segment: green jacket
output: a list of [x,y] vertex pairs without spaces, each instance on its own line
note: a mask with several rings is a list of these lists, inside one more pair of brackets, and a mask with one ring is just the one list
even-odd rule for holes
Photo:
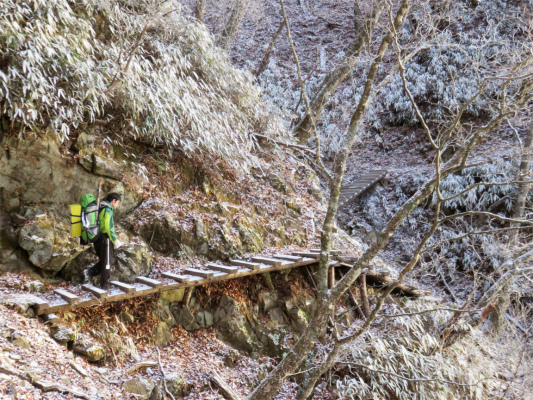
[[118,237],[116,234],[114,224],[114,211],[113,207],[110,203],[106,201],[102,201],[100,204],[99,216],[100,226],[100,233],[107,233],[109,237],[113,243],[117,241]]

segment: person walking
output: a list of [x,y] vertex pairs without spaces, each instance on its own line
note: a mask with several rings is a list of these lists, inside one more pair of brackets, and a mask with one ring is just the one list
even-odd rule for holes
[[105,200],[100,203],[98,219],[100,231],[98,237],[94,243],[94,248],[99,260],[93,267],[84,270],[85,283],[90,283],[95,276],[101,275],[101,288],[107,290],[110,288],[109,277],[110,279],[111,269],[114,264],[114,251],[115,247],[120,247],[121,244],[115,231],[114,212],[119,206],[121,199],[120,195],[116,193],[109,193]]

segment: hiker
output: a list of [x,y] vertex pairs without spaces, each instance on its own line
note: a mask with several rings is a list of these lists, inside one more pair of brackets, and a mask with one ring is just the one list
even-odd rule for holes
[[109,193],[105,200],[100,203],[98,219],[99,219],[99,226],[100,230],[97,238],[94,242],[94,248],[99,260],[93,267],[84,270],[85,283],[91,283],[93,277],[101,275],[101,289],[108,290],[110,286],[109,281],[112,267],[114,263],[114,247],[120,247],[121,243],[118,238],[115,232],[114,221],[114,212],[119,206],[121,199],[120,195],[116,193]]

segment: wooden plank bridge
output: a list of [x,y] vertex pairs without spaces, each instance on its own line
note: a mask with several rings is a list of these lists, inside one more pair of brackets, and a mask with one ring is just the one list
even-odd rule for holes
[[[84,293],[83,298],[65,289],[57,289],[53,291],[59,299],[51,301],[41,299],[33,305],[37,315],[52,314],[56,312],[102,304],[183,288],[198,286],[220,281],[239,278],[257,274],[277,271],[314,264],[318,262],[320,251],[316,249],[306,252],[295,252],[289,255],[277,254],[270,257],[253,257],[251,261],[237,260],[231,260],[229,266],[215,263],[207,263],[204,269],[187,268],[179,273],[167,272],[162,272],[158,279],[137,276],[134,283],[127,283],[116,281],[110,281],[112,288],[107,291],[89,284],[80,285]],[[337,250],[331,250],[331,256],[338,256],[341,252]]]
[[355,181],[345,186],[341,187],[341,190],[339,200],[339,208],[343,206],[351,201],[363,193],[384,177],[388,171],[386,170],[375,170],[365,174]]

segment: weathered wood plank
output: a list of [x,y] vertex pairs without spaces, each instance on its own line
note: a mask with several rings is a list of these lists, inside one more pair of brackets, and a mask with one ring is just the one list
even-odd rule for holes
[[54,325],[60,322],[60,318],[56,315],[54,314],[45,314],[43,318],[44,321],[49,324]]
[[38,298],[37,298],[33,306],[34,308],[37,312],[37,314],[42,314],[47,310],[48,310],[50,306],[48,302],[42,299]]
[[[237,273],[232,275],[217,273],[211,278],[207,279],[203,278],[190,280],[167,285],[160,288],[152,288],[144,290],[138,289],[133,293],[117,292],[116,288],[114,292],[108,293],[108,298],[98,299],[92,299],[74,304],[70,304],[63,300],[60,300],[53,303],[45,310],[36,310],[37,315],[41,315],[47,313],[57,313],[57,312],[113,302],[136,297],[143,296],[160,291],[174,290],[180,288],[184,288],[203,285],[213,282],[244,277],[266,272],[273,272],[307,265],[316,264],[317,260],[308,258],[303,261],[289,264],[285,263],[277,266],[262,265],[260,269],[240,269]],[[161,273],[172,279],[168,275],[169,273]],[[331,265],[339,263],[337,262],[332,262]]]
[[229,274],[234,274],[238,272],[240,268],[233,266],[234,267],[225,266],[213,263],[209,263],[205,265],[212,270],[213,270],[226,273]]
[[254,262],[269,265],[274,266],[278,266],[282,265],[282,262],[279,260],[263,257],[253,257],[252,260]]
[[189,277],[182,275],[177,274],[168,272],[162,272],[161,275],[166,278],[171,279],[178,282],[182,282],[184,283],[189,281]]
[[183,272],[190,275],[197,276],[204,278],[212,278],[214,273],[213,271],[208,271],[200,270],[189,268],[188,268],[183,271]]
[[259,263],[247,262],[248,261],[238,260],[230,260],[230,264],[232,265],[239,266],[249,269],[254,270],[258,270],[260,267]]
[[74,294],[67,291],[68,290],[60,289],[55,289],[54,292],[60,296],[63,299],[70,304],[75,304],[79,302],[79,297]]
[[272,256],[274,258],[287,261],[297,262],[301,262],[303,259],[302,257],[298,256],[286,255],[280,254],[276,254]]
[[[330,250],[330,255],[334,255],[336,256],[342,254],[342,251],[340,250],[339,250],[334,249]],[[314,253],[318,252],[319,254],[321,251],[321,249],[311,249],[310,251]]]
[[319,253],[307,252],[293,252],[292,255],[297,256],[299,256],[309,258],[319,258]]
[[106,290],[101,289],[89,284],[83,284],[81,286],[83,290],[88,292],[92,294],[99,299],[107,298],[108,294]]
[[126,293],[135,293],[136,291],[136,287],[119,281],[110,281],[110,283],[117,287],[122,291]]
[[137,276],[135,280],[137,282],[144,284],[153,288],[159,288],[163,286],[163,283],[157,280],[141,276]]

